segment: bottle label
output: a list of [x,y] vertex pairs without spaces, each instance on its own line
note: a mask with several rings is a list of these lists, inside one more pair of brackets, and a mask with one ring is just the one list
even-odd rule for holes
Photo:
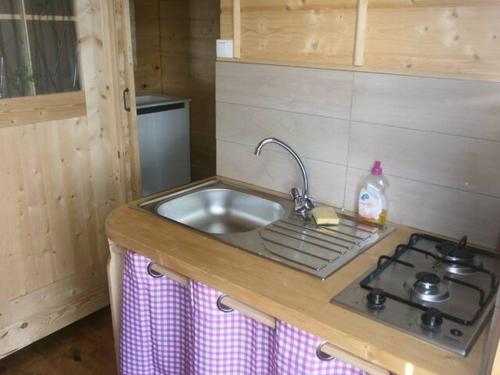
[[360,192],[358,212],[360,216],[369,220],[379,220],[382,212],[382,201],[377,196],[377,194],[372,194],[374,193],[369,191],[365,188],[362,188]]

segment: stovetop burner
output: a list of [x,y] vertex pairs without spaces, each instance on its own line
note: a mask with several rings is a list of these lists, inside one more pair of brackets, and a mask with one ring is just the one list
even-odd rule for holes
[[409,293],[409,298],[412,299],[415,297],[424,301],[433,302],[438,302],[446,300],[449,296],[448,286],[441,282],[441,278],[435,273],[422,271],[424,272],[418,272],[416,275],[405,282],[405,287]]
[[467,236],[455,242],[424,234],[417,233],[410,236],[408,244],[399,245],[393,253],[380,257],[375,267],[332,299],[332,303],[339,304],[369,317],[391,325],[462,355],[466,355],[489,317],[493,306],[493,298],[498,288],[498,279],[500,275],[500,255],[473,247],[467,244]]
[[417,284],[417,285],[422,287],[425,289],[434,289],[437,287],[441,280],[439,276],[433,273],[429,272],[419,272],[416,274]]

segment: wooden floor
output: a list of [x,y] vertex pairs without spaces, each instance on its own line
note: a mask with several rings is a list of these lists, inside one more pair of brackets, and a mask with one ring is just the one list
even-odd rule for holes
[[116,374],[115,358],[113,344],[110,309],[103,309],[82,320],[71,325],[58,332],[23,349],[0,361],[0,375],[112,375]]

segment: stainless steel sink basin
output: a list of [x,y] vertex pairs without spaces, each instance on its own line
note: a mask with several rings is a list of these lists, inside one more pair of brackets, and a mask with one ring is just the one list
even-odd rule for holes
[[255,229],[264,227],[282,218],[285,214],[285,210],[280,204],[257,196],[226,188],[210,188],[205,190],[197,191],[159,204],[156,209],[157,214],[206,233],[218,234],[247,232]]
[[169,220],[192,228],[233,246],[324,279],[391,232],[392,228],[383,228],[357,223],[353,217],[340,213],[340,225],[333,227],[318,227],[313,220],[295,212],[293,200],[239,187],[215,179],[201,184],[143,202],[138,208],[149,212],[164,220]]

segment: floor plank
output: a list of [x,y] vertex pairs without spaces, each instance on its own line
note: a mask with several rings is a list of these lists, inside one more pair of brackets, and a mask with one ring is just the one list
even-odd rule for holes
[[0,361],[0,375],[111,375],[116,373],[110,310],[108,308],[99,311],[82,320],[71,325],[27,347]]

